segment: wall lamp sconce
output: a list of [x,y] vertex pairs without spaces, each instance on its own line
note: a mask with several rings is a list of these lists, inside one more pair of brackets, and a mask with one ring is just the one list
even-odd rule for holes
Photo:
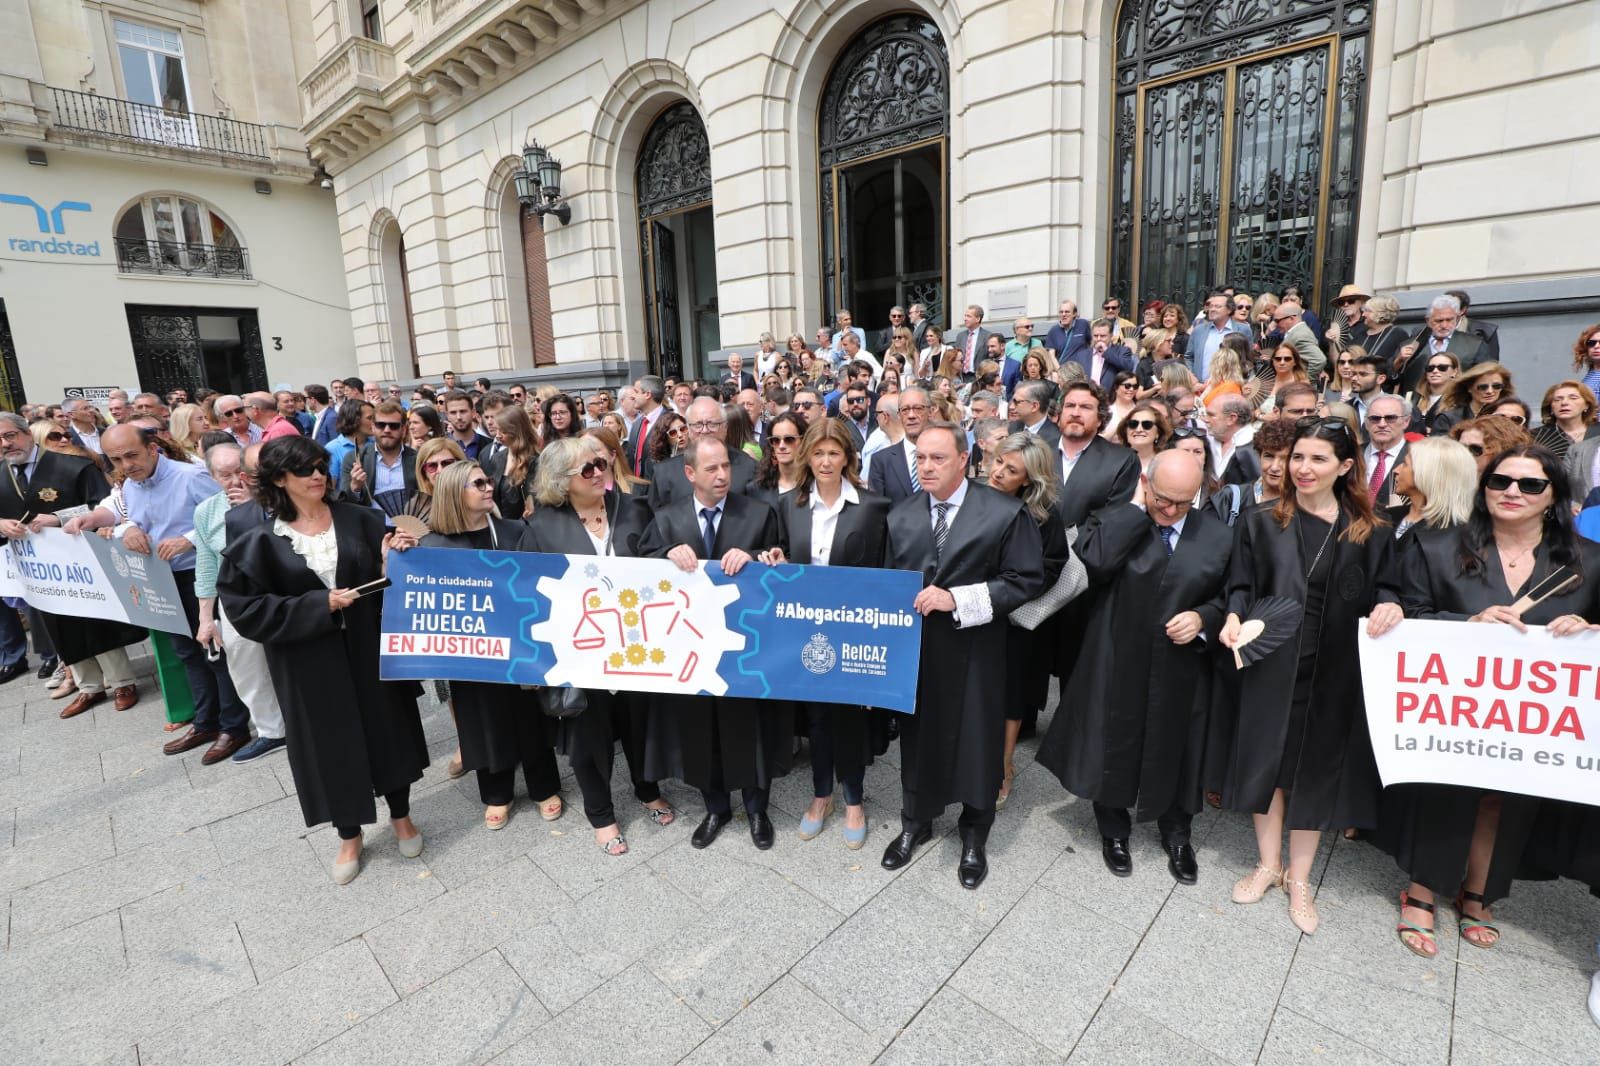
[[542,228],[544,215],[554,215],[564,226],[570,223],[572,214],[570,204],[562,199],[560,182],[562,163],[534,140],[522,149],[523,166],[514,176],[518,200],[525,210],[540,218]]

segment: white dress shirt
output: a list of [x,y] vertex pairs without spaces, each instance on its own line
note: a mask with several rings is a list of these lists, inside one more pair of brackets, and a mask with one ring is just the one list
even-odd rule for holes
[[[992,603],[987,583],[979,582],[974,584],[952,587],[947,590],[955,601],[955,606],[952,616],[958,629],[988,624],[994,619]],[[941,503],[946,504],[945,519],[948,539],[969,488],[969,481],[963,478],[947,500],[939,501],[929,493],[924,493],[928,497],[930,526],[936,528],[938,524],[938,513],[935,507]]]
[[811,524],[811,547],[809,563],[813,565],[829,565],[832,545],[839,517],[846,505],[859,503],[859,495],[856,489],[847,479],[841,482],[841,492],[832,505],[825,504],[813,486],[810,496]]

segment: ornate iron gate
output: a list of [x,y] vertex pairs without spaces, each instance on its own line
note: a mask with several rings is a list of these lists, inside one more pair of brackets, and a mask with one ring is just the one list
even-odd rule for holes
[[712,195],[708,137],[703,123],[693,104],[684,101],[668,107],[652,123],[642,143],[636,168],[636,194],[638,207],[642,269],[646,292],[646,333],[648,341],[648,365],[659,375],[679,377],[684,373],[675,245],[672,231],[658,220],[709,205]]

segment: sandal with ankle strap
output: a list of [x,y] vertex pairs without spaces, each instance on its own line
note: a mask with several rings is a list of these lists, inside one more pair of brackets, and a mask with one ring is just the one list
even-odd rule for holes
[[[1240,904],[1252,904],[1260,901],[1269,889],[1281,886],[1284,876],[1283,869],[1272,870],[1257,862],[1251,873],[1240,879],[1234,886],[1231,896],[1233,902]],[[1266,875],[1263,881],[1262,874]]]
[[[1490,918],[1475,918],[1466,914],[1463,905],[1467,901],[1478,903],[1487,911],[1488,905],[1482,894],[1468,891],[1463,889],[1456,898],[1454,905],[1458,918],[1458,932],[1461,939],[1483,949],[1490,949],[1498,942],[1500,931]],[[1475,932],[1486,932],[1493,938],[1486,941],[1468,935]]]
[[1288,912],[1292,923],[1305,935],[1313,935],[1319,926],[1319,919],[1312,896],[1312,888],[1308,881],[1296,880],[1285,876],[1283,883],[1284,890],[1289,899]]
[[[1401,917],[1396,924],[1396,932],[1402,944],[1415,955],[1428,959],[1437,958],[1438,951],[1435,931],[1431,928],[1425,928],[1408,921]],[[1402,890],[1400,897],[1401,913],[1408,907],[1431,914],[1435,914],[1435,904],[1410,898],[1408,890]],[[1423,950],[1417,943],[1407,939],[1406,933],[1416,934],[1424,942],[1432,947],[1432,951]]]

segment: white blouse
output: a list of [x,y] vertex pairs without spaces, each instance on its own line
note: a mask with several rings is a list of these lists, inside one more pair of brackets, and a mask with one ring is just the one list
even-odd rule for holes
[[842,481],[840,494],[831,506],[824,503],[814,488],[810,496],[811,526],[810,565],[829,565],[832,545],[839,517],[846,504],[859,503],[859,493],[849,481]]
[[328,589],[335,588],[338,558],[338,551],[335,530],[332,525],[321,534],[309,535],[298,532],[280,517],[274,520],[274,534],[287,538],[293,551],[304,559],[309,567]]

